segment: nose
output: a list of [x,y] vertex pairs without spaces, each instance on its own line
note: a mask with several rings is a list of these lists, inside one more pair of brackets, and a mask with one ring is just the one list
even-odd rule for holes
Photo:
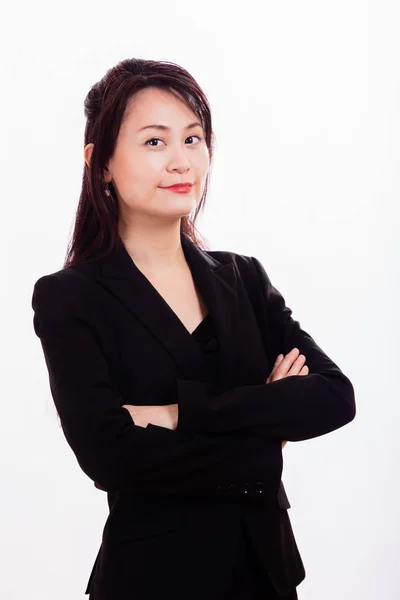
[[189,170],[191,166],[188,158],[184,150],[179,146],[171,151],[171,157],[169,161],[169,169],[173,171],[177,171],[183,173]]

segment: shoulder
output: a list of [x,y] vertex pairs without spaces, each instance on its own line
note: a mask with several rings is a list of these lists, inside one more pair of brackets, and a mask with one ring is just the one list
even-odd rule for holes
[[260,275],[266,275],[264,267],[260,261],[256,257],[248,255],[236,253],[236,252],[225,250],[215,250],[211,251],[206,251],[207,254],[223,264],[233,263],[239,275],[245,279],[252,278],[256,280],[260,278]]
[[34,284],[34,294],[49,293],[59,293],[68,290],[79,290],[88,285],[88,279],[74,267],[69,267],[52,273],[41,276]]
[[78,267],[70,267],[48,274],[42,276],[34,282],[31,302],[31,306],[35,312],[46,312],[48,317],[56,318],[62,315],[66,310],[77,309],[81,310],[87,306],[91,299],[95,288],[94,283]]
[[253,269],[253,257],[246,255],[227,250],[207,250],[206,253],[213,258],[220,262],[225,264],[229,263],[233,263],[239,270],[246,269]]
[[207,251],[208,254],[222,263],[233,263],[237,274],[242,283],[253,300],[261,297],[263,301],[269,300],[272,296],[277,291],[272,284],[269,276],[263,264],[258,258],[254,256],[236,253],[231,251]]

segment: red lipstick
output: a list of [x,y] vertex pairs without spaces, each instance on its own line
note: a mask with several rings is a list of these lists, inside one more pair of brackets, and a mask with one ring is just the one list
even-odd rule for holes
[[174,192],[181,193],[186,193],[190,192],[192,188],[192,184],[190,183],[179,183],[181,184],[177,184],[161,189],[166,189]]

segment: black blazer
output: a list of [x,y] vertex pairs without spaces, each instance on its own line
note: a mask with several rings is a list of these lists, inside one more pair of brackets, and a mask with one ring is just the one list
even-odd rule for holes
[[[242,518],[266,572],[280,596],[288,594],[305,578],[305,570],[294,539],[287,510],[290,506],[282,484],[282,440],[299,441],[323,435],[350,422],[356,414],[353,384],[291,316],[290,310],[258,259],[226,251],[203,251],[182,233],[181,243],[195,282],[215,322],[220,346],[220,378],[217,386],[207,383],[207,364],[197,342],[156,289],[134,264],[122,242],[110,254],[42,277],[35,282],[32,300],[34,329],[41,340],[52,394],[64,433],[82,470],[92,479],[96,487],[107,492],[110,512],[104,527],[100,548],[86,588],[92,600],[154,599],[162,596],[179,600],[216,600],[221,598],[230,578]],[[179,413],[177,431],[150,424],[145,428],[136,426],[123,404],[156,405],[178,403]],[[305,355],[310,374],[265,383],[278,353],[287,353],[295,346]]]

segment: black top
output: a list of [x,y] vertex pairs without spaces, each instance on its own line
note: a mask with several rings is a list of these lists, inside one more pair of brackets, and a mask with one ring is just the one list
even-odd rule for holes
[[192,333],[191,335],[195,338],[203,352],[209,367],[209,381],[217,385],[218,373],[218,357],[219,344],[217,339],[215,325],[211,313],[208,313],[206,316]]

